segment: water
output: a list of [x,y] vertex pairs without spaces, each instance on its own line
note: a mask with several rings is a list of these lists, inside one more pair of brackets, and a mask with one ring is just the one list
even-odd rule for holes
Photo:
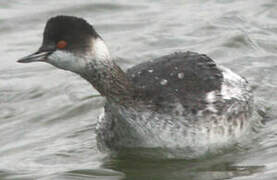
[[[58,180],[95,179],[115,180],[120,179],[155,179],[159,180],[178,179],[201,179],[205,180],[220,179],[277,179],[277,117],[277,21],[277,1],[273,0],[254,1],[250,0],[187,0],[157,1],[145,0],[140,2],[123,0],[117,1],[97,1],[85,0],[81,1],[65,0],[56,1],[52,0],[45,2],[33,0],[11,0],[0,2],[0,40],[1,44],[0,91],[0,179],[12,179],[18,180],[27,179]],[[16,59],[32,52],[38,48],[41,42],[41,36],[46,20],[50,17],[59,14],[64,14],[80,16],[92,23],[105,40],[114,56],[122,57],[117,63],[125,69],[140,62],[178,50],[188,50],[200,52],[207,54],[219,63],[228,67],[248,79],[255,89],[255,98],[268,109],[267,115],[269,120],[253,143],[222,151],[217,155],[211,155],[195,160],[160,160],[137,158],[139,152],[122,157],[107,157],[96,150],[95,129],[97,118],[102,112],[104,99],[98,96],[98,92],[92,88],[87,82],[72,73],[59,70],[47,64],[35,63],[26,65],[16,63]]]

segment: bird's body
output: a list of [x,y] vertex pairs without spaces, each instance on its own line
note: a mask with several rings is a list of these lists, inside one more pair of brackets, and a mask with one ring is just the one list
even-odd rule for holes
[[179,52],[136,65],[125,72],[113,61],[103,40],[85,20],[69,16],[57,16],[49,20],[45,28],[42,46],[36,53],[19,60],[21,62],[45,61],[59,68],[71,71],[78,74],[85,79],[106,98],[103,116],[99,120],[97,131],[98,144],[101,149],[108,149],[119,151],[126,148],[151,148],[174,149],[189,149],[195,151],[209,149],[210,145],[227,143],[244,134],[251,128],[252,120],[251,116],[254,110],[253,97],[247,81],[231,71],[225,68],[217,66],[214,61],[205,55],[191,52]]
[[129,69],[126,74],[136,88],[143,92],[145,96],[137,95],[135,105],[119,105],[108,101],[105,106],[105,111],[99,120],[98,131],[98,138],[100,147],[116,150],[139,147],[173,149],[193,149],[194,152],[207,150],[210,145],[225,144],[244,134],[249,128],[251,117],[254,107],[252,94],[247,81],[224,67],[219,67],[209,58],[205,55],[189,52],[183,53],[179,52],[137,65]]

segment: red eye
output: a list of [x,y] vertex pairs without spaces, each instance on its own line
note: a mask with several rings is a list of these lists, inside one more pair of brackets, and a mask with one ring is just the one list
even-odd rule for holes
[[57,48],[62,49],[66,47],[67,46],[67,42],[63,40],[62,40],[58,41],[58,43],[56,45]]

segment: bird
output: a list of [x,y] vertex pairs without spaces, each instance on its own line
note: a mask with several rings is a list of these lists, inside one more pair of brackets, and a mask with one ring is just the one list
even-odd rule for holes
[[95,88],[105,99],[104,112],[98,119],[96,132],[97,146],[102,151],[110,151],[119,152],[126,149],[139,148],[157,148],[167,150],[189,150],[193,153],[206,151],[215,145],[223,145],[241,137],[250,131],[254,121],[252,117],[254,113],[254,100],[252,90],[247,80],[229,69],[217,64],[207,55],[189,51],[184,51],[175,52],[140,63],[124,71],[120,67],[110,53],[103,39],[96,31],[92,25],[82,18],[73,16],[59,15],[49,18],[44,29],[42,43],[39,49],[34,53],[19,59],[19,63],[45,62],[58,68],[78,74]]

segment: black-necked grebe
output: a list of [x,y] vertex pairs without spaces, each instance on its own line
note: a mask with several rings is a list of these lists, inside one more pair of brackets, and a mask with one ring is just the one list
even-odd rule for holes
[[126,73],[113,61],[104,42],[91,25],[81,18],[66,16],[57,16],[48,20],[44,31],[42,45],[37,52],[17,61],[23,63],[40,61],[49,63],[59,68],[77,73],[93,85],[106,99],[104,114],[99,120],[97,131],[97,139],[101,148],[116,150],[139,147],[148,148],[183,149],[190,149],[194,151],[206,151],[210,145],[225,143],[239,137],[250,129],[253,110],[253,97],[247,81],[230,70],[216,65],[214,61],[205,55],[191,52],[180,52],[158,58],[151,61],[145,62],[128,69]]

